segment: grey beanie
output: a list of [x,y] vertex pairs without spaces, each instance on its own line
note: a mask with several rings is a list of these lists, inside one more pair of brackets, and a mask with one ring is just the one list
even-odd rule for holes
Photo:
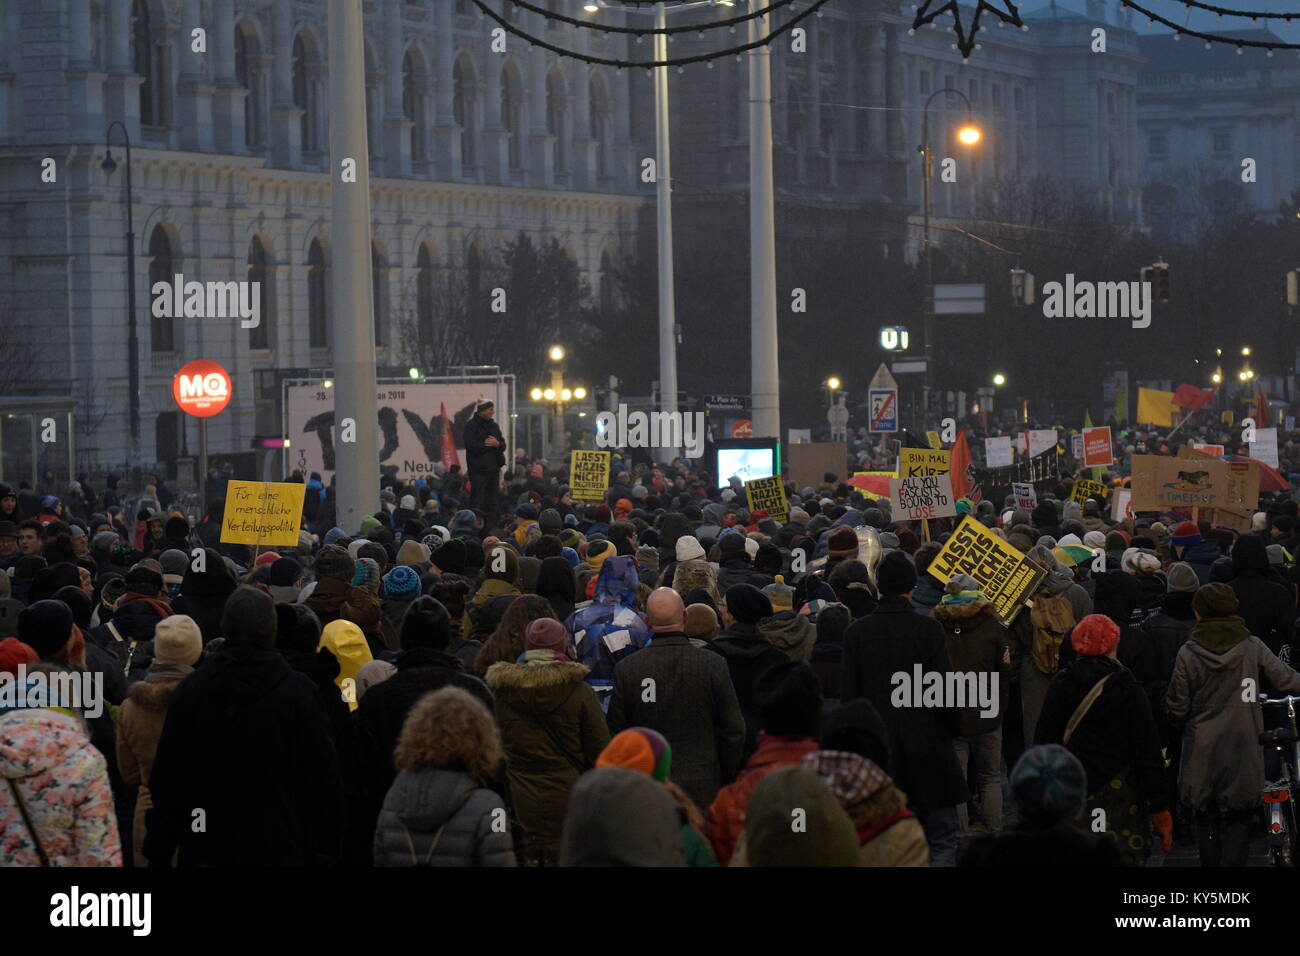
[[221,621],[221,632],[228,646],[244,645],[274,648],[278,625],[273,598],[264,591],[248,586],[241,586],[231,593],[224,605]]
[[1176,562],[1170,566],[1167,572],[1167,591],[1171,593],[1194,593],[1200,586],[1199,579],[1191,565],[1185,562]]

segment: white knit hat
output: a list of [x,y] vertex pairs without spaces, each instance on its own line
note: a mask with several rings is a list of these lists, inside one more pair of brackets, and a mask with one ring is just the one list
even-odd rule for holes
[[704,558],[706,553],[697,538],[691,535],[684,535],[677,539],[675,551],[677,561],[683,561]]

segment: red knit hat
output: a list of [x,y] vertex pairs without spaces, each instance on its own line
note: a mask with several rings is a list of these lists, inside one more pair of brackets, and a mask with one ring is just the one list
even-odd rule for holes
[[19,664],[34,665],[40,661],[39,655],[28,645],[12,637],[0,640],[0,673],[6,673],[17,676]]
[[1086,656],[1100,656],[1107,655],[1117,647],[1120,633],[1118,625],[1107,616],[1094,613],[1084,617],[1074,628],[1071,637],[1071,644],[1078,654]]
[[259,567],[265,565],[271,564],[280,559],[281,555],[274,551],[267,551],[259,555],[255,562],[255,566]]

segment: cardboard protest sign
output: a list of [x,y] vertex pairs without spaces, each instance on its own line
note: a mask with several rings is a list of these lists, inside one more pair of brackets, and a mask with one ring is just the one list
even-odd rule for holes
[[1120,522],[1133,517],[1132,500],[1132,493],[1130,489],[1121,488],[1115,490],[1112,500],[1111,516],[1113,521]]
[[788,521],[789,511],[788,499],[780,476],[771,476],[766,478],[754,479],[744,483],[750,513],[761,509],[780,524]]
[[1206,517],[1212,527],[1227,528],[1241,534],[1248,534],[1252,529],[1252,520],[1253,512],[1248,509],[1240,509],[1232,507],[1222,507],[1211,510]]
[[894,504],[894,520],[913,520],[956,516],[956,511],[951,482],[951,476],[947,474],[936,474],[890,479],[890,496]]
[[1279,467],[1278,454],[1277,431],[1276,427],[1255,428],[1255,440],[1250,443],[1251,451],[1249,455],[1275,468]]
[[1072,457],[1079,460],[1083,460],[1084,450],[1083,436],[1080,434],[1071,435],[1071,445]]
[[1134,455],[1132,459],[1132,510],[1137,511],[1159,511],[1192,508],[1228,507],[1254,511],[1259,499],[1259,467],[1251,462],[1231,462],[1205,457],[1181,458],[1153,455]]
[[950,470],[950,452],[945,450],[906,448],[899,449],[898,474],[902,477],[947,474]]
[[929,566],[928,573],[943,585],[956,573],[964,573],[975,579],[991,602],[996,615],[1005,626],[1011,623],[1046,575],[1045,571],[1032,563],[1021,552],[990,532],[967,514]]
[[986,463],[987,468],[995,468],[1008,466],[1013,463],[1011,440],[1010,436],[998,436],[985,439]]
[[575,450],[571,452],[570,471],[570,486],[573,499],[587,501],[602,501],[609,486],[611,459],[611,451],[585,450]]
[[1015,499],[1016,507],[1032,512],[1038,502],[1036,490],[1032,484],[1019,482],[1014,482],[1012,486],[1012,493]]
[[1113,450],[1111,430],[1107,425],[1083,429],[1084,467],[1101,467],[1113,465]]
[[1070,499],[1081,504],[1087,499],[1093,497],[1104,498],[1109,490],[1105,483],[1083,478],[1075,478]]
[[1056,447],[1058,440],[1056,429],[1036,429],[1028,431],[1028,453],[1031,457]]
[[297,546],[306,486],[296,482],[265,482],[233,480],[228,482],[219,541],[225,543],[258,546]]

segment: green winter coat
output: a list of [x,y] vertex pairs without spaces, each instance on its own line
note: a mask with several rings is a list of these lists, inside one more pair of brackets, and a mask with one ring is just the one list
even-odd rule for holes
[[[595,766],[595,759],[609,742],[609,732],[596,694],[585,681],[589,668],[573,661],[537,660],[524,663],[499,662],[489,667],[484,678],[495,697],[497,722],[501,732],[516,814],[525,831],[527,862],[553,864],[558,856],[561,830],[570,790],[582,772]],[[548,722],[556,739],[545,729]]]

